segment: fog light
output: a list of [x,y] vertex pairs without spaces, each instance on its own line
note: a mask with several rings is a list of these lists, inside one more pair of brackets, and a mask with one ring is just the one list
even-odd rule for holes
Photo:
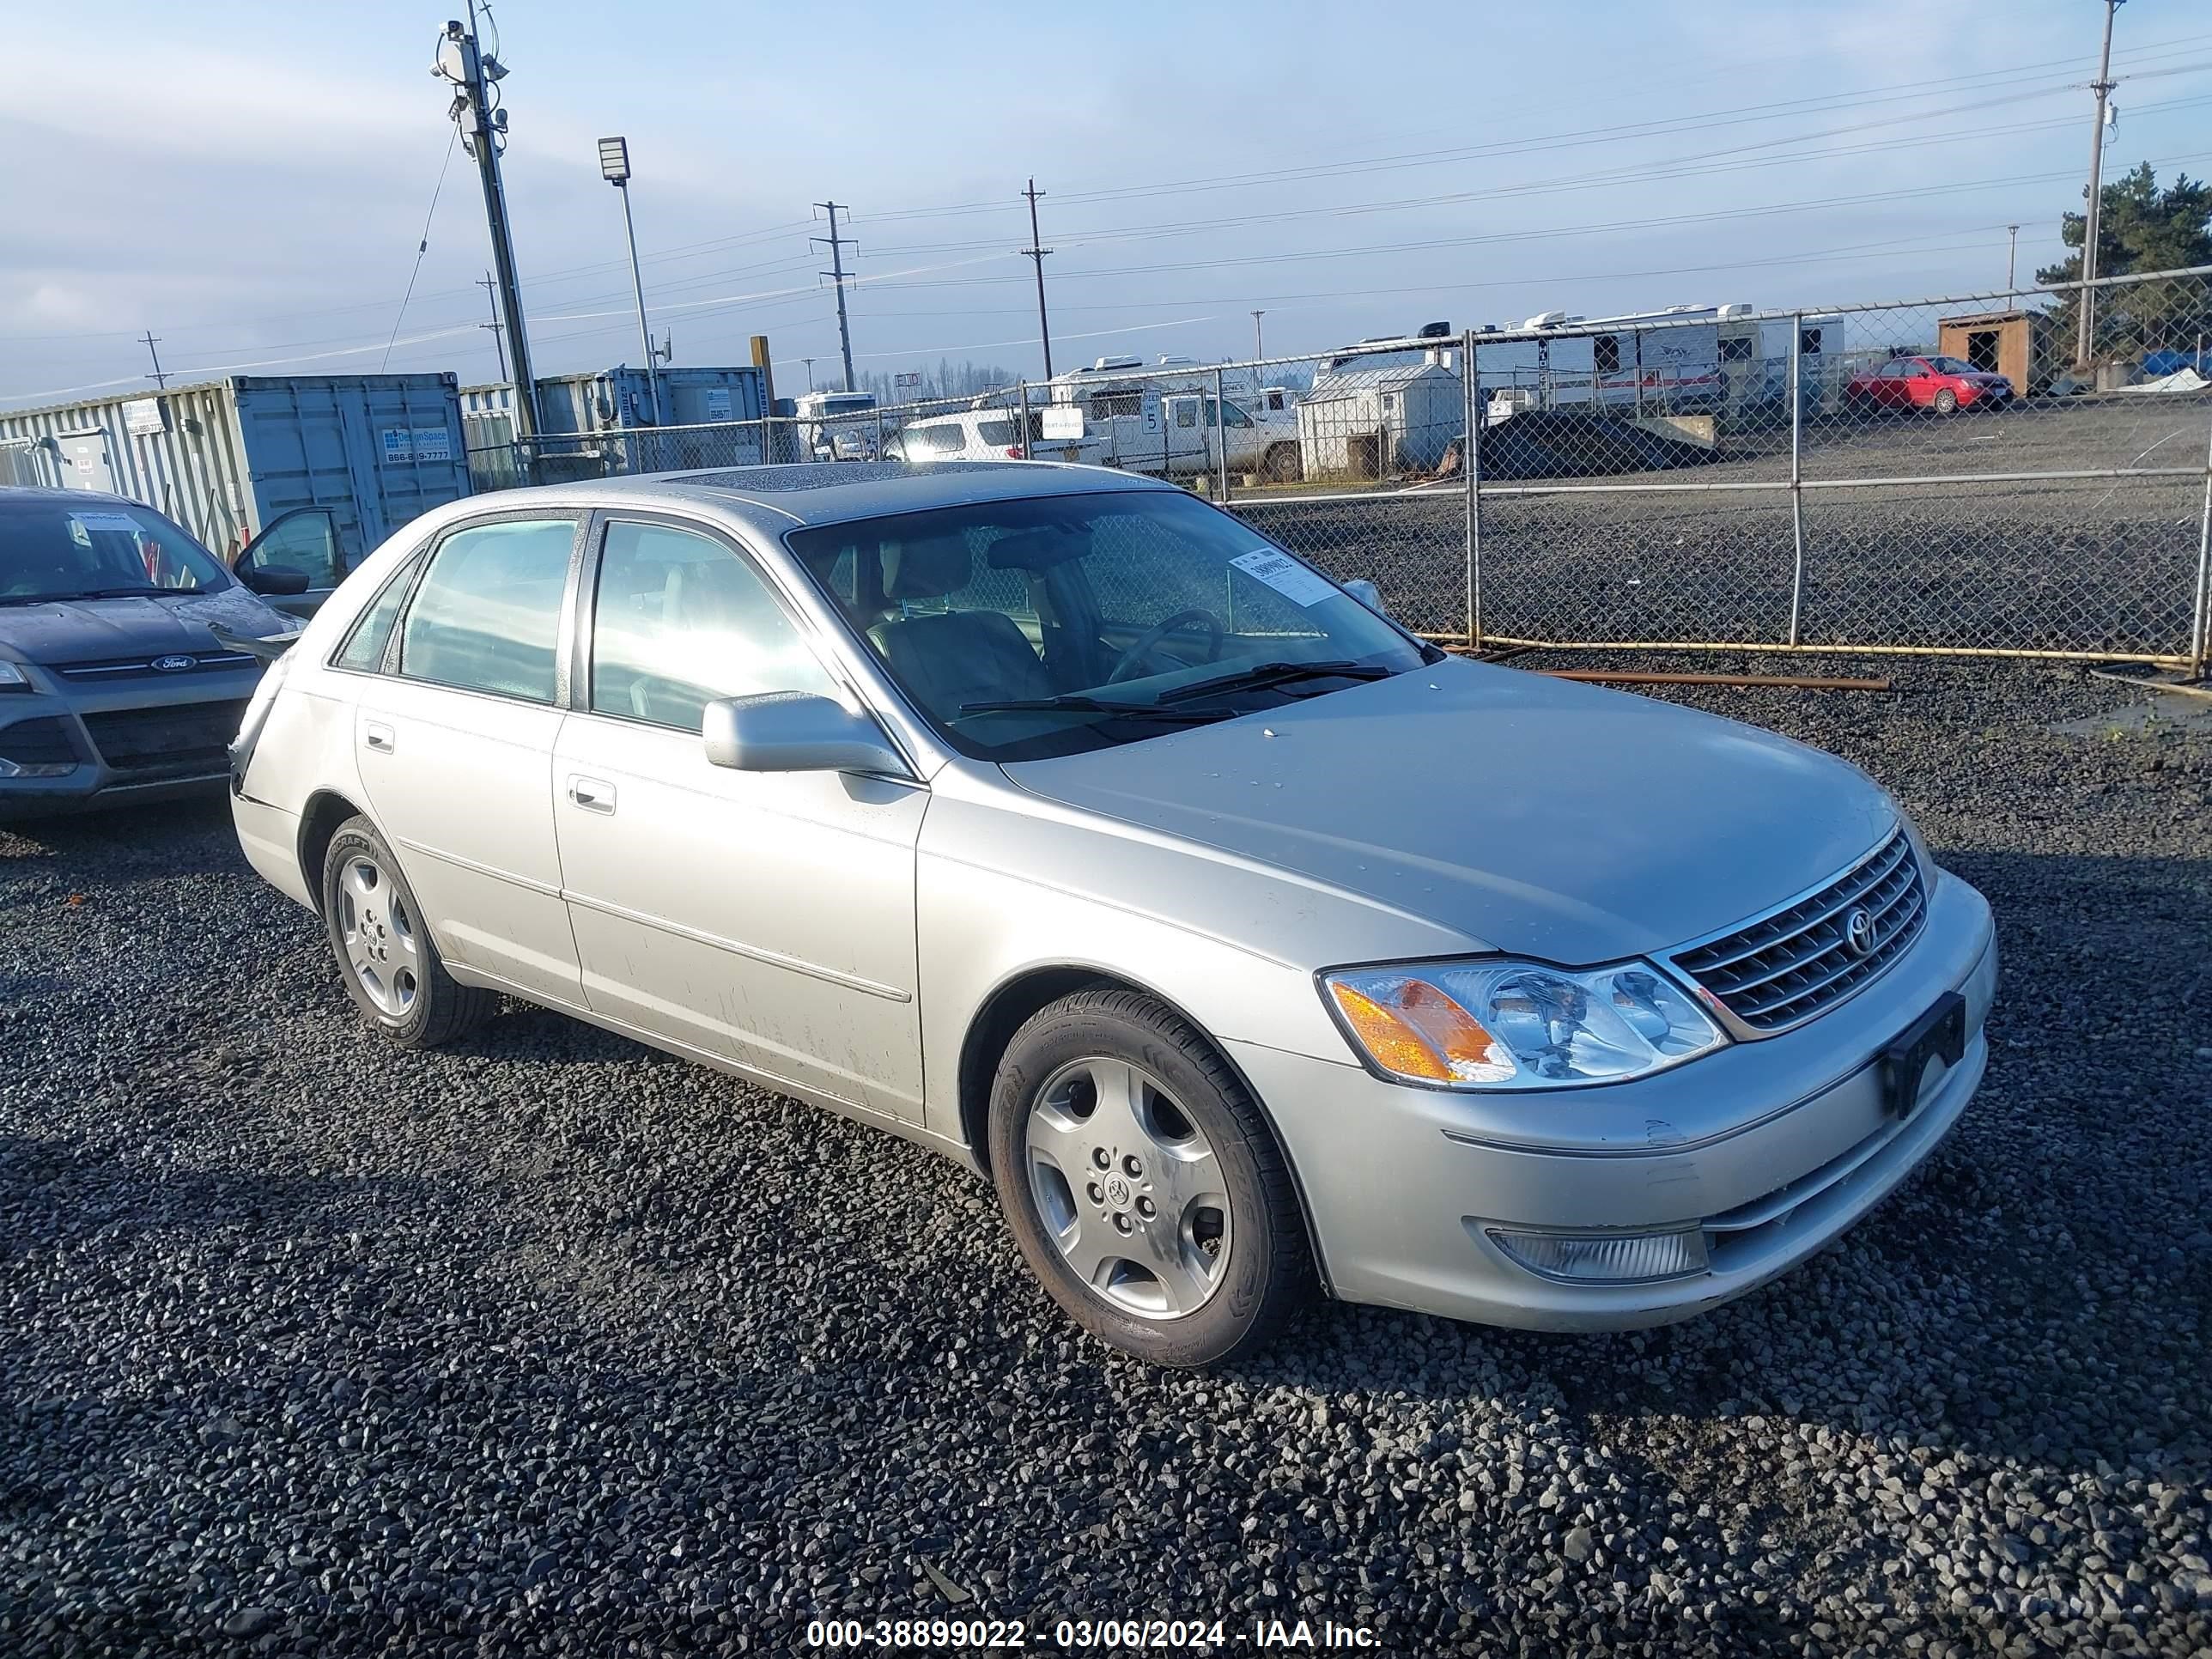
[[1640,1235],[1618,1233],[1584,1235],[1520,1232],[1489,1228],[1486,1235],[1518,1264],[1546,1278],[1583,1283],[1632,1284],[1705,1273],[1708,1264],[1702,1231]]
[[0,757],[0,779],[50,778],[65,775],[77,769],[78,762],[52,763],[23,763]]

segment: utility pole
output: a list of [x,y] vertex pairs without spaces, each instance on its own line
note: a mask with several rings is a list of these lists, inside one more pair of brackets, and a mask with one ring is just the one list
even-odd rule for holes
[[2091,365],[2095,290],[2087,285],[2096,279],[2100,211],[2101,167],[2108,97],[2114,86],[2109,71],[2113,27],[2118,8],[2124,0],[2104,0],[2106,9],[2099,73],[2092,88],[2095,95],[2095,111],[2087,195],[2081,276],[2084,286],[2079,290],[2076,368],[2086,370]]
[[477,163],[483,198],[506,337],[511,349],[514,429],[518,440],[532,440],[539,429],[536,393],[498,156],[507,130],[506,112],[498,106],[494,86],[507,74],[504,67],[482,52],[475,29],[475,0],[470,0],[468,22],[448,21],[440,38],[432,72],[457,88],[448,113],[460,131],[463,147]]
[[474,284],[486,289],[492,320],[478,326],[492,333],[498,358],[500,381],[510,384],[506,358],[503,337],[504,325],[499,316],[496,282],[488,270],[486,276]]
[[1038,228],[1036,202],[1045,193],[1038,191],[1031,176],[1024,192],[1028,201],[1032,232],[1031,246],[1021,252],[1034,261],[1044,377],[1048,381],[1053,378],[1053,370],[1044,279],[1042,270],[1042,258],[1054,251],[1042,246]]
[[2021,228],[2017,223],[2008,226],[2008,273],[2007,286],[2008,292],[2015,289],[2017,235]]
[[832,250],[833,270],[826,274],[832,276],[836,289],[838,319],[844,378],[844,390],[848,392],[855,389],[847,309],[845,276],[842,262],[842,248],[850,239],[842,239],[838,233],[836,216],[840,210],[850,210],[842,204],[827,202],[812,204],[828,210],[830,234],[828,238],[809,239],[815,243],[827,242]]
[[152,336],[149,330],[141,339],[147,344],[152,362],[152,373],[147,377],[155,380],[158,389],[166,389],[166,375],[159,362],[158,353],[155,349],[158,342],[158,337]]
[[808,382],[808,387],[810,393],[816,389],[811,367],[816,358],[810,356],[801,357],[801,361],[805,368]]

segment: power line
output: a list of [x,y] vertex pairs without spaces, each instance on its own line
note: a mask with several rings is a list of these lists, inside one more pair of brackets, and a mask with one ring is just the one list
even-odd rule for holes
[[848,392],[855,389],[846,300],[846,276],[842,260],[842,249],[849,240],[839,237],[836,216],[842,206],[832,201],[813,204],[828,211],[830,234],[828,238],[810,238],[810,243],[827,242],[832,251],[833,270],[821,274],[832,276],[836,289],[840,339],[844,370],[844,390]]
[[449,137],[449,143],[441,167],[425,219],[415,262],[387,342],[384,358],[380,366],[380,374],[387,368],[392,341],[396,341],[416,285],[428,247],[428,236],[453,153],[459,143],[459,131],[457,125]]

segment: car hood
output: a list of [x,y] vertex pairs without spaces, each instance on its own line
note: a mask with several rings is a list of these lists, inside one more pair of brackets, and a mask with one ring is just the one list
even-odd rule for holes
[[1091,753],[1006,765],[1006,775],[1031,793],[1281,870],[1451,928],[1482,945],[1570,965],[1650,953],[1723,929],[1823,883],[1880,842],[1899,819],[1887,794],[1856,769],[1822,752],[1739,723],[1655,701],[1498,667],[1455,660],[1258,714]]
[[221,649],[209,627],[216,623],[242,637],[267,638],[294,630],[298,624],[240,586],[209,592],[161,599],[134,598],[58,601],[23,606],[0,606],[0,654],[41,665],[174,653],[200,653]]

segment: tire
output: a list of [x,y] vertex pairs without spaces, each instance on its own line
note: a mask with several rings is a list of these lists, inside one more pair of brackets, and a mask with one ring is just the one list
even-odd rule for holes
[[1959,406],[1957,393],[1949,387],[1939,389],[1933,401],[1933,407],[1938,414],[1948,416],[1956,411]]
[[1279,443],[1268,448],[1263,458],[1263,473],[1269,482],[1285,484],[1299,482],[1303,475],[1301,454],[1297,446],[1288,443]]
[[1193,1369],[1225,1363],[1261,1348],[1312,1295],[1313,1271],[1296,1194],[1284,1156],[1259,1108],[1207,1041],[1158,1000],[1131,990],[1102,988],[1073,994],[1036,1013],[1016,1033],[1002,1058],[990,1100],[988,1148],[998,1194],[1019,1249],[1046,1291],[1079,1326],[1107,1344],[1158,1365]]
[[447,974],[398,863],[368,817],[356,815],[341,824],[329,842],[320,879],[326,933],[349,995],[371,1025],[399,1047],[424,1050],[449,1043],[486,1022],[498,1009],[496,993],[460,984]]

